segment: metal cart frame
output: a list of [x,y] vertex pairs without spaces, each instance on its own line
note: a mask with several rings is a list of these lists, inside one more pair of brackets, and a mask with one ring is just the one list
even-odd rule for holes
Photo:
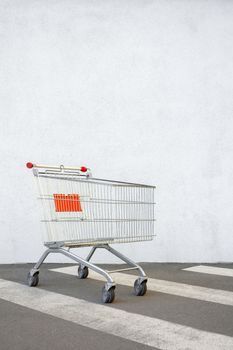
[[[27,279],[29,286],[34,287],[38,285],[40,268],[42,264],[49,254],[54,253],[60,253],[70,258],[79,264],[77,275],[81,279],[88,277],[88,268],[102,275],[107,281],[102,290],[102,301],[105,303],[111,303],[115,297],[115,289],[116,285],[110,273],[133,270],[138,270],[140,276],[135,280],[134,287],[134,291],[135,295],[140,296],[145,295],[147,288],[147,277],[142,267],[109,245],[112,242],[110,238],[106,239],[97,237],[96,239],[90,241],[75,240],[77,241],[67,240],[60,240],[44,242],[44,244],[47,248],[33,268],[29,271]],[[81,178],[81,181],[91,180],[93,182],[101,179],[93,179],[89,168],[83,167],[72,167],[39,165],[31,163],[27,163],[28,168],[33,169],[33,173],[38,180],[41,177],[57,179],[62,179],[62,176],[70,176],[73,180],[73,176]],[[105,249],[126,263],[129,267],[108,271],[107,271],[92,263],[90,261],[97,249]],[[77,255],[69,250],[73,248],[86,247],[88,246],[92,247],[89,253],[85,259]],[[122,186],[142,186],[146,188],[153,189],[156,187],[152,186],[130,183],[122,182],[113,182],[121,185]],[[60,219],[56,219],[49,217],[49,220],[41,220],[50,224],[54,222],[70,221],[73,218]],[[42,198],[40,190],[40,199],[46,200],[45,204],[49,203],[51,207],[51,198],[45,197],[44,192]],[[135,207],[143,202],[132,201],[128,203],[125,200],[124,204],[130,204]],[[153,213],[149,220],[145,220],[141,219],[141,221],[147,221],[151,222],[155,221]],[[117,208],[123,201],[119,201],[115,200],[114,204]],[[150,239],[154,236],[154,232],[150,232],[150,233],[146,240]],[[76,218],[76,221],[83,222],[83,218]],[[145,203],[149,205],[154,205],[154,198],[152,202]],[[129,223],[133,219],[126,218],[125,221]],[[113,183],[111,180],[100,180],[107,182]],[[123,241],[125,240],[120,236],[120,242]],[[113,204],[113,202],[108,202],[108,205]],[[108,221],[110,226],[111,224],[110,218]],[[141,236],[139,240],[145,240]],[[126,240],[130,241],[129,236]],[[102,199],[99,203],[103,203]],[[96,219],[96,224],[99,222]],[[133,239],[134,241],[139,239]]]

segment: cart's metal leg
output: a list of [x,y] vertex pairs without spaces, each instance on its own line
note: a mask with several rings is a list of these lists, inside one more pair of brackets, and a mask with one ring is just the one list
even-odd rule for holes
[[[75,254],[70,252],[63,248],[58,248],[53,251],[57,253],[61,253],[66,256],[69,257],[84,266],[86,266],[91,269],[105,277],[107,280],[106,286],[106,290],[108,290],[115,286],[115,283],[113,279],[110,275],[109,273],[99,267],[80,257]],[[97,247],[93,247],[94,249],[92,249],[87,258],[89,258],[90,259],[93,254],[96,248]]]
[[34,284],[34,280],[33,277],[38,278],[39,273],[39,269],[42,264],[46,258],[50,253],[60,253],[74,260],[80,264],[84,266],[86,266],[91,269],[105,277],[107,281],[105,285],[105,290],[107,291],[111,289],[115,288],[115,283],[113,279],[110,275],[109,273],[97,266],[89,262],[90,259],[94,253],[97,247],[93,247],[89,254],[87,258],[87,260],[85,260],[73,253],[63,248],[59,247],[55,248],[56,247],[52,248],[48,248],[42,255],[39,260],[35,265],[30,271],[28,277],[29,285],[32,286],[36,286],[38,283],[38,279]]
[[90,260],[94,253],[97,247],[93,246],[95,247],[92,247],[91,251],[89,253],[86,259],[86,261],[90,261]]
[[46,258],[50,253],[54,251],[54,249],[50,249],[50,248],[46,250],[42,255],[38,261],[30,271],[30,275],[32,276],[37,273],[39,273],[39,269],[42,264]]
[[[90,261],[90,260],[92,257],[97,247],[93,246],[90,251],[86,259],[84,260],[89,261]],[[81,269],[85,268],[86,265],[81,264],[79,265]],[[87,274],[88,276],[88,273]]]
[[[118,257],[120,259],[136,269],[139,270],[140,276],[139,278],[140,282],[147,281],[147,277],[144,271],[141,266],[137,264],[133,261],[116,250],[108,245],[107,243],[106,245],[98,246],[105,249],[106,249],[114,255]],[[125,271],[128,269],[120,269]],[[117,272],[117,270],[113,271],[116,272]]]

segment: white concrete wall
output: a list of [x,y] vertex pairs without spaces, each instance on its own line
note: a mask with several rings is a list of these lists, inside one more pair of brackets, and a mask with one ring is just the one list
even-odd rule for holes
[[[157,184],[157,237],[153,242],[120,246],[121,250],[138,261],[150,261],[209,262],[233,260],[233,212],[232,208],[233,196],[232,184],[233,172],[233,44],[233,2],[228,0],[192,1],[106,0],[94,1],[84,0],[30,1],[2,0],[0,4],[0,93],[1,97],[0,110],[1,115],[0,142],[1,203],[0,262],[6,263],[35,261],[43,249],[40,238],[40,227],[32,173],[23,166],[27,160],[42,163],[91,166],[95,176]],[[97,261],[116,261],[104,256],[98,254]]]

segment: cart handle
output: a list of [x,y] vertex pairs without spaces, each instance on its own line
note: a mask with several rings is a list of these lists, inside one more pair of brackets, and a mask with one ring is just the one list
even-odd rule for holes
[[58,166],[42,165],[35,164],[31,162],[27,162],[26,165],[26,167],[30,169],[35,168],[42,168],[49,169],[70,170],[77,170],[82,172],[86,172],[91,169],[84,166],[78,167],[67,167],[62,165]]

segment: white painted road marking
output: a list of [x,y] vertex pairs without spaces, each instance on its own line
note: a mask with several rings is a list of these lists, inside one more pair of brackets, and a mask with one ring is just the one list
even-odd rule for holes
[[[233,306],[233,292],[202,287],[187,284],[168,281],[157,279],[149,278],[147,284],[148,290],[189,298],[216,303]],[[128,274],[118,273],[114,273],[113,276],[117,283],[120,284],[132,287],[137,276]],[[67,267],[51,269],[50,271],[58,272],[71,275],[77,275],[77,266],[71,266]],[[102,276],[92,271],[89,271],[89,277],[98,280],[105,280]]]
[[204,331],[158,319],[116,309],[106,305],[96,304],[72,297],[48,291],[38,288],[33,288],[17,283],[0,279],[0,298],[13,303],[50,315],[87,327],[136,342],[165,350],[217,350],[221,349],[228,350],[233,350],[233,338],[228,336]]
[[188,271],[201,273],[217,275],[229,277],[233,277],[233,269],[228,268],[212,267],[214,266],[197,265],[199,266],[195,266],[183,269],[183,271]]

